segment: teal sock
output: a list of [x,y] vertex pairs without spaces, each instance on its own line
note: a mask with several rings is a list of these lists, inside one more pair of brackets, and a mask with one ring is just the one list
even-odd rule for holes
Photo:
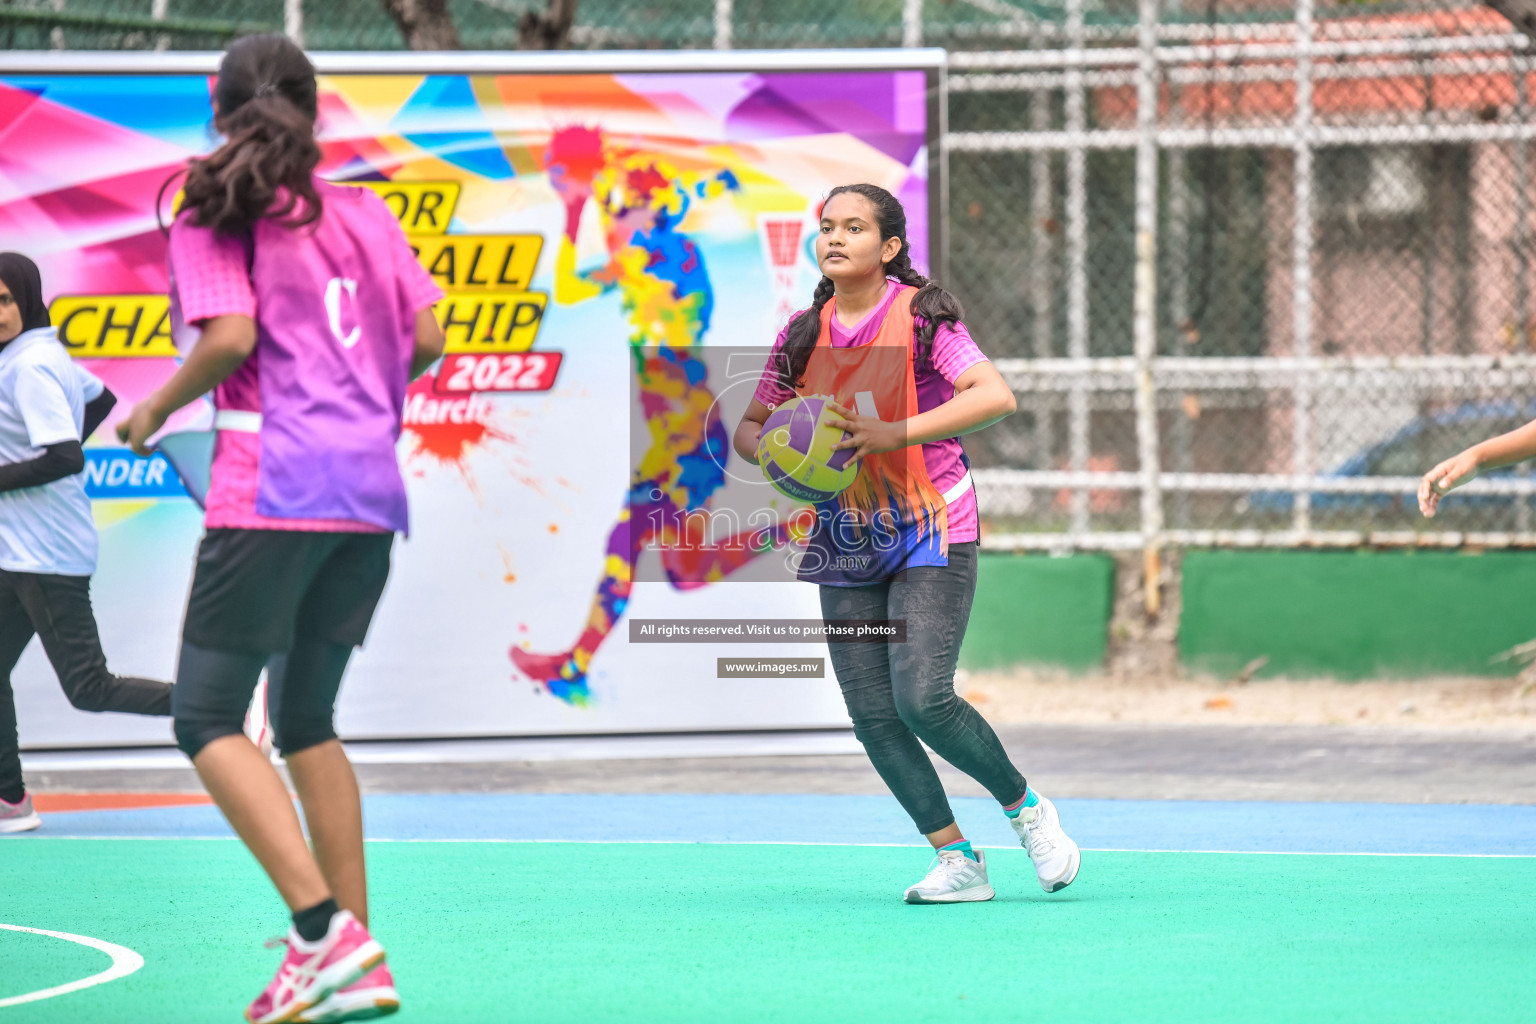
[[1003,810],[1009,818],[1016,818],[1024,807],[1033,807],[1039,803],[1039,798],[1033,789],[1026,786],[1026,794],[1012,805],[1004,806]]
[[968,840],[961,839],[937,849],[936,852],[948,851],[952,850],[961,852],[967,857],[974,861],[979,862],[979,859]]

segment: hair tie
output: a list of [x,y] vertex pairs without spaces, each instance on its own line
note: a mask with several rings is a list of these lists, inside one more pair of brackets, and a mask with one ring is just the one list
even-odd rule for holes
[[256,87],[253,93],[253,99],[276,94],[278,90],[277,84],[272,82],[263,82]]

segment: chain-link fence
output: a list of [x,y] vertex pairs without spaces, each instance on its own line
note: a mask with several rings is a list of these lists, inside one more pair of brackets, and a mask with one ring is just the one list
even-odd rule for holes
[[[1068,0],[849,0],[832,5],[816,0],[576,0],[574,21],[566,45],[584,49],[655,49],[910,46],[937,46],[964,51],[1069,48],[1078,36],[1086,47],[1134,45],[1138,15],[1137,0],[1084,0],[1075,15]],[[407,45],[384,0],[0,0],[0,42],[7,48],[200,48],[253,28],[288,31],[313,50],[394,50]],[[1159,39],[1172,43],[1193,43],[1203,39],[1290,38],[1291,5],[1263,0],[1165,0],[1160,5]],[[518,45],[518,20],[526,14],[550,11],[550,0],[442,0],[443,7],[465,49],[504,49]],[[1368,11],[1373,18],[1388,19],[1408,9],[1390,0],[1366,0],[1317,12],[1319,19]],[[417,12],[433,6],[432,0],[417,0],[407,5]],[[1071,28],[1075,16],[1083,20],[1081,30]]]
[[1532,483],[1517,471],[1479,481],[1425,522],[1411,494],[1421,472],[1464,446],[1536,417],[1531,299],[1530,109],[1533,63],[1508,23],[1488,8],[1299,3],[1206,3],[1204,23],[1160,20],[1174,5],[1143,2],[1138,26],[1088,25],[1072,4],[1050,47],[952,54],[950,79],[950,277],[1020,396],[1022,414],[974,440],[993,546],[1155,547],[1164,544],[1532,543]]
[[[219,44],[245,30],[285,31],[316,50],[384,50],[405,48],[407,42],[381,0],[6,0],[0,3],[0,44],[7,48],[197,49]],[[850,0],[833,6],[806,0],[578,0],[567,46],[588,49],[675,49],[917,45],[921,40],[917,0]],[[519,20],[526,12],[545,13],[547,0],[448,0],[445,10],[462,45],[469,49],[508,49],[519,45]],[[929,1],[933,8],[949,8],[945,0]]]
[[[1474,5],[1310,0],[855,0],[832,6],[801,0],[579,0],[569,45],[592,48],[944,45],[947,49],[948,283],[967,304],[969,324],[1020,393],[1020,414],[970,439],[992,547],[1144,547],[1202,543],[1536,543],[1531,520],[1536,483],[1517,471],[1476,481],[1429,522],[1417,516],[1411,489],[1423,470],[1469,443],[1536,416],[1536,311],[1532,310],[1531,110],[1536,68],[1525,38],[1489,8]],[[254,26],[284,27],[314,49],[397,48],[404,43],[382,0],[15,0],[0,3],[0,29],[13,47],[202,47]],[[448,0],[447,9],[466,48],[516,46],[518,18],[546,0]]]

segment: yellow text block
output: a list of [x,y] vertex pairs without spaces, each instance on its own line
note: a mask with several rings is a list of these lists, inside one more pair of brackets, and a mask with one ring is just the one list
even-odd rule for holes
[[544,292],[510,292],[460,293],[449,294],[433,308],[445,334],[447,353],[481,353],[524,352],[533,347],[548,299]]
[[421,264],[445,291],[462,291],[483,289],[489,291],[523,291],[530,285],[543,241],[540,235],[445,235],[413,238],[409,240]]
[[177,353],[170,331],[169,300],[165,295],[131,295],[58,296],[50,305],[50,316],[60,339],[72,355],[80,357],[175,357]]
[[447,231],[461,190],[461,183],[454,181],[368,181],[347,183],[370,188],[385,202],[408,234],[427,235],[441,235]]

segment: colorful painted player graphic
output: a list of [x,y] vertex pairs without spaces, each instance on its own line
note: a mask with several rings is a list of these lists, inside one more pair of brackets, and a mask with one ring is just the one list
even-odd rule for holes
[[[715,295],[698,243],[678,229],[693,201],[717,198],[740,187],[730,170],[701,175],[680,171],[656,156],[617,147],[598,128],[572,127],[555,132],[544,157],[551,183],[564,200],[567,215],[556,263],[555,302],[574,305],[618,289],[630,330],[629,343],[652,443],[632,470],[626,500],[608,536],[605,563],[585,628],[570,649],[547,655],[511,648],[515,667],[563,700],[583,704],[588,696],[587,673],[592,657],[618,622],[631,593],[637,556],[649,545],[659,541],[668,581],[683,590],[720,580],[780,542],[782,532],[761,531],[715,544],[702,543],[700,517],[687,514],[705,508],[724,482],[730,439],[707,382],[707,366],[693,351],[710,327]],[[577,270],[576,237],[590,199],[600,215],[609,259],[593,270]]]

